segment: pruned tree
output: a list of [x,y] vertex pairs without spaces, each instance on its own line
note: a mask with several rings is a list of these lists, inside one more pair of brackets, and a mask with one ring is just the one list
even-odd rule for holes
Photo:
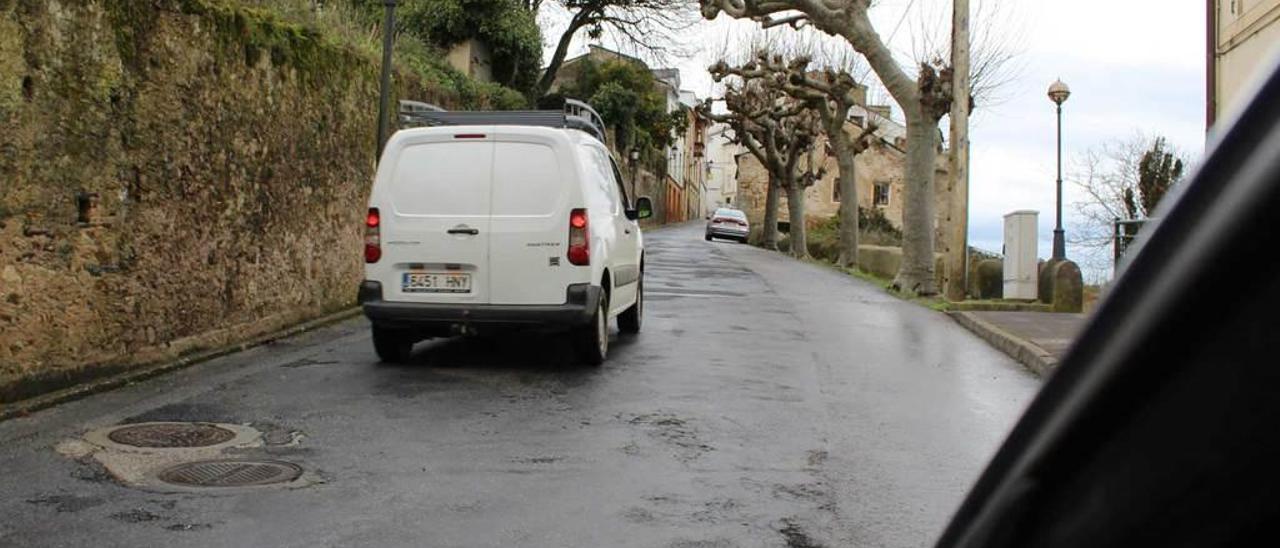
[[[729,114],[713,114],[707,104],[698,113],[714,121],[728,124],[733,133],[733,141],[746,147],[765,169],[769,176],[765,207],[764,230],[764,246],[776,250],[777,209],[780,192],[787,192],[791,254],[802,258],[808,256],[805,220],[805,190],[825,175],[824,161],[817,161],[813,156],[817,136],[823,131],[820,116],[807,101],[795,98],[787,90],[785,73],[770,73],[754,60],[741,67],[732,67],[722,61],[708,68],[717,83],[736,76],[736,81],[728,82],[723,98]],[[775,64],[782,63],[781,56],[769,61]],[[769,54],[760,54],[768,60]]]
[[934,270],[934,163],[939,145],[939,120],[949,112],[952,99],[951,70],[939,58],[920,62],[914,79],[897,61],[872,24],[868,14],[872,0],[700,0],[703,16],[712,20],[722,12],[736,18],[752,18],[767,28],[782,25],[798,28],[807,24],[825,33],[844,38],[867,62],[902,110],[906,121],[907,141],[906,187],[903,214],[903,261],[893,283],[898,289],[924,295],[937,294],[937,286]]
[[590,38],[599,38],[608,33],[630,46],[652,54],[661,55],[680,42],[678,36],[680,32],[690,27],[696,19],[691,3],[686,0],[556,0],[570,14],[570,18],[544,71],[534,91],[535,99],[545,95],[550,90],[567,55],[573,39],[580,31],[585,30]]
[[[1105,270],[1111,260],[1109,250],[1114,243],[1116,220],[1144,220],[1150,217],[1168,190],[1180,181],[1184,173],[1186,158],[1181,152],[1169,146],[1165,137],[1136,134],[1131,138],[1110,141],[1088,149],[1076,160],[1074,172],[1068,176],[1077,188],[1083,192],[1083,199],[1073,204],[1078,220],[1069,233],[1069,243],[1084,248],[1085,264],[1097,270]],[[1137,231],[1135,225],[1128,225],[1126,236],[1135,236]]]
[[710,69],[717,80],[731,75],[747,80],[760,80],[775,86],[793,99],[802,102],[819,115],[823,130],[837,159],[839,195],[843,197],[838,214],[839,220],[840,253],[837,262],[842,266],[857,265],[859,225],[855,160],[857,155],[869,147],[878,128],[874,121],[868,121],[857,136],[850,135],[847,130],[850,111],[864,99],[866,89],[858,84],[849,70],[828,66],[820,70],[813,70],[811,59],[806,51],[787,61],[780,56],[761,53],[743,67],[731,67],[721,62]]
[[804,102],[819,115],[825,133],[837,160],[838,172],[837,188],[842,199],[838,210],[840,251],[837,261],[841,266],[857,266],[859,226],[858,195],[856,180],[856,156],[871,146],[879,126],[869,115],[857,136],[848,133],[850,111],[864,99],[864,89],[848,70],[838,70],[833,65],[820,70],[812,70],[809,56],[799,56],[789,63],[783,63],[765,56],[759,56],[756,64],[759,70],[780,75],[784,91],[792,97]]

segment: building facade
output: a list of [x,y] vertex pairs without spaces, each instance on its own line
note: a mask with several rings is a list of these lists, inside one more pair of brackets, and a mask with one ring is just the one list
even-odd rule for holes
[[[905,127],[882,115],[890,114],[882,107],[854,108],[845,129],[852,136],[860,135],[868,118],[873,119],[879,129],[870,147],[855,158],[855,165],[859,207],[879,210],[893,226],[901,229],[905,186],[906,138]],[[839,195],[837,161],[824,138],[819,138],[812,157],[818,168],[825,168],[825,175],[806,190],[805,213],[810,222],[826,219],[836,215],[844,198]],[[768,175],[762,164],[749,152],[738,152],[736,156],[737,178],[736,199],[739,208],[744,210],[753,224],[763,220],[768,180]],[[941,149],[935,160],[935,230],[939,229],[946,217],[948,178],[948,157]],[[780,197],[778,215],[779,221],[790,222],[785,193]],[[806,160],[801,161],[802,169],[807,168]]]
[[[618,61],[633,63],[650,71],[659,92],[665,96],[667,113],[684,110],[688,119],[685,132],[672,135],[672,143],[664,152],[666,160],[665,172],[654,180],[661,188],[642,189],[656,202],[657,215],[662,222],[678,222],[702,216],[706,174],[705,145],[707,124],[694,115],[692,107],[696,105],[697,98],[691,91],[681,90],[680,71],[675,68],[650,69],[641,59],[592,44],[585,54],[566,60],[560,69],[551,88],[552,93],[559,90],[563,84],[578,77],[585,59],[593,62]],[[614,151],[617,158],[629,157],[629,151]]]
[[1212,127],[1217,120],[1239,106],[1249,90],[1249,85],[1256,72],[1270,67],[1270,62],[1280,49],[1280,0],[1207,0],[1208,18],[1207,71],[1207,126]]
[[706,190],[703,202],[708,213],[719,207],[737,207],[737,155],[743,151],[740,146],[732,142],[731,131],[727,124],[714,124],[708,128],[706,151]]

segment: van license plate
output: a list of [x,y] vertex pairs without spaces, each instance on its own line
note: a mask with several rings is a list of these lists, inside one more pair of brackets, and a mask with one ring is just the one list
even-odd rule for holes
[[408,293],[469,293],[471,289],[471,274],[459,273],[437,273],[405,272],[402,279],[402,291]]

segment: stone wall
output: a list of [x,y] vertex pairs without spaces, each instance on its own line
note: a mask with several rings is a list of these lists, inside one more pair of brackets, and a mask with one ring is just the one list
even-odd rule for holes
[[209,0],[118,1],[114,0],[0,1],[0,296],[0,403],[104,374],[239,340],[353,304],[361,274],[361,223],[372,173],[378,66],[376,60],[334,44],[312,31],[282,23],[265,14]]
[[[891,280],[895,278],[899,271],[902,259],[902,252],[901,247],[868,245],[859,245],[858,266],[861,270],[886,280]],[[939,253],[935,253],[935,275],[940,283],[942,277],[945,256]]]

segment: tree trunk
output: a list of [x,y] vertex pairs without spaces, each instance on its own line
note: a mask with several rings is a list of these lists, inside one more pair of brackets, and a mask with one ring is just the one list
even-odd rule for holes
[[571,20],[568,27],[562,35],[552,56],[542,76],[533,92],[533,97],[535,101],[545,96],[552,85],[567,55],[573,37],[584,25],[587,18],[585,9],[575,14]]
[[790,252],[794,257],[803,259],[808,257],[807,238],[805,218],[805,187],[793,180],[787,187],[788,201],[788,209],[790,221]]
[[938,126],[936,121],[931,123],[922,111],[922,107],[917,103],[906,107],[908,142],[905,191],[903,213],[903,241],[901,267],[892,284],[898,289],[919,295],[933,295],[937,293],[937,285],[934,273],[934,232],[935,228],[934,179]]
[[777,218],[779,197],[781,190],[775,178],[769,177],[768,186],[766,197],[762,237],[762,245],[765,249],[774,250],[778,249],[777,243],[778,239],[777,226],[778,222]]
[[856,267],[858,259],[859,232],[858,197],[856,179],[855,157],[844,131],[840,129],[834,138],[839,172],[837,182],[840,198],[838,215],[839,223],[839,253],[837,264],[842,267]]
[[903,211],[903,258],[900,270],[893,284],[900,289],[928,295],[937,294],[933,263],[934,217],[933,188],[938,121],[929,122],[923,110],[917,81],[906,73],[875,30],[867,13],[867,2],[849,2],[845,18],[836,17],[811,20],[818,28],[845,38],[855,50],[862,54],[890,94],[903,110],[907,121],[908,144],[905,199]]

